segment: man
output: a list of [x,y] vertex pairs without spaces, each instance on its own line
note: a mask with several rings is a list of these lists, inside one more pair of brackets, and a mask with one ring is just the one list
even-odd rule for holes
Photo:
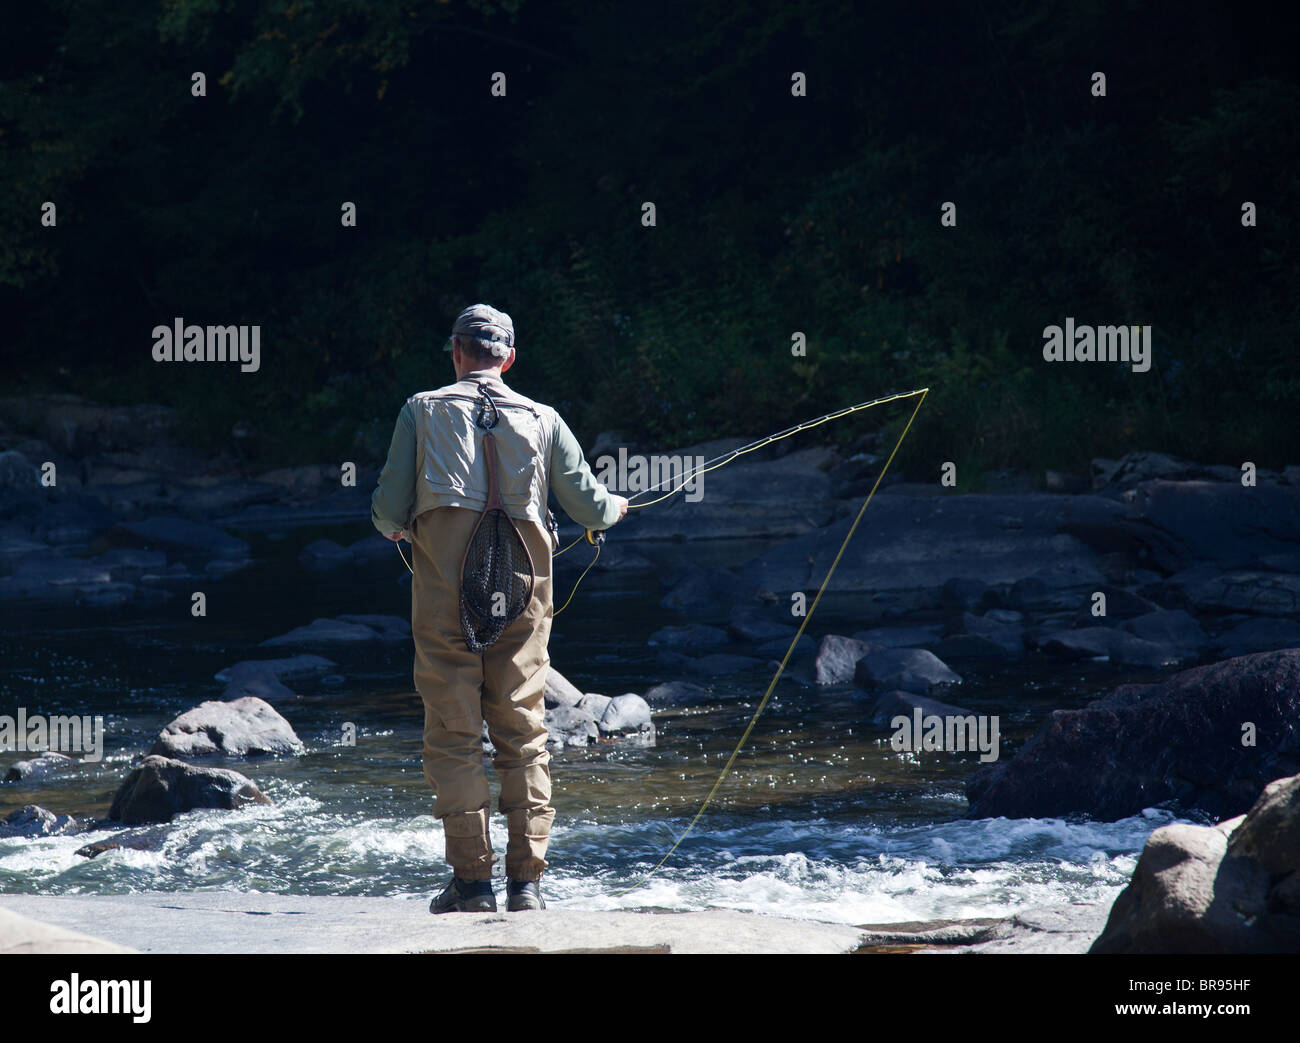
[[[551,556],[556,546],[546,522],[548,488],[571,519],[588,529],[606,529],[625,516],[628,502],[596,481],[573,434],[555,410],[512,391],[501,378],[515,363],[514,330],[509,315],[478,303],[457,316],[449,345],[457,382],[408,398],[398,418],[388,455],[372,499],[372,522],[390,540],[408,539],[413,549],[412,628],[415,646],[414,682],[425,706],[423,761],[425,777],[435,792],[435,816],[442,821],[452,880],[430,905],[431,913],[497,910],[491,877],[494,854],[489,837],[490,793],[482,759],[481,737],[484,721],[496,752],[493,763],[500,779],[499,810],[507,817],[508,837],[505,861],[509,912],[546,908],[539,889],[554,814],[543,713],[552,602]],[[532,576],[531,595],[521,613],[481,652],[471,652],[462,624],[461,565],[472,534],[489,501],[489,452],[494,452],[497,498],[526,547]]]

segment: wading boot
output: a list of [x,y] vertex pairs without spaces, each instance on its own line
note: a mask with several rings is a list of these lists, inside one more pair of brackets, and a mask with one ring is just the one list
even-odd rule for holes
[[512,880],[507,881],[508,912],[543,910],[547,907],[541,896],[538,881]]
[[497,912],[497,904],[491,880],[466,880],[453,876],[444,891],[433,899],[430,905],[430,913],[437,914],[455,912]]

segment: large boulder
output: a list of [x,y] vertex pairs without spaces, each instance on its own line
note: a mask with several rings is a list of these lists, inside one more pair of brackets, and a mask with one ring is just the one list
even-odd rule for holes
[[1167,802],[1185,810],[1196,809],[1222,819],[1245,811],[1268,780],[1300,771],[1300,649],[1245,656],[1180,672],[1156,685],[1125,685],[1080,710],[1056,710],[1012,759],[979,770],[966,781],[971,818],[1088,816],[1113,821]]
[[633,745],[651,746],[655,744],[656,732],[651,717],[651,709],[646,700],[636,693],[628,693],[613,698],[607,705],[598,722],[600,733],[605,736],[619,738]]
[[177,814],[198,808],[236,809],[248,804],[267,804],[272,803],[250,779],[236,772],[225,769],[195,767],[181,761],[151,754],[130,772],[113,798],[108,817],[130,825],[169,821]]
[[842,684],[853,681],[857,662],[877,647],[853,638],[832,634],[824,636],[818,648],[813,664],[815,682],[822,685]]
[[544,713],[544,724],[548,733],[548,748],[561,749],[571,746],[585,746],[598,744],[600,737],[600,733],[597,721],[590,711],[580,708],[576,705],[558,705],[546,707]]
[[36,805],[26,805],[0,819],[0,837],[42,837],[75,832],[78,827],[77,821],[69,815],[58,815]]
[[167,725],[159,735],[151,750],[152,754],[176,758],[211,755],[244,756],[263,754],[295,754],[303,752],[304,746],[287,720],[262,699],[247,697],[228,702],[212,701],[205,702],[181,715]]
[[544,691],[544,703],[547,708],[566,707],[573,707],[582,701],[584,694],[563,675],[552,666],[548,670]]
[[1300,775],[1271,782],[1246,815],[1208,827],[1177,823],[1157,830],[1150,835],[1127,888],[1117,897],[1105,927],[1090,952],[1143,954],[1170,953],[1221,954],[1300,952]]

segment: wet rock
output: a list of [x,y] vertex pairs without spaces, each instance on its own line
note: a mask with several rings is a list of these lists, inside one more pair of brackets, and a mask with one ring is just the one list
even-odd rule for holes
[[409,620],[398,616],[374,614],[343,614],[337,618],[346,623],[357,624],[369,627],[377,632],[381,640],[399,642],[410,640],[412,636]]
[[77,856],[92,859],[110,851],[119,850],[160,851],[172,832],[171,826],[145,826],[120,831],[103,840],[85,845],[74,852]]
[[576,706],[589,713],[599,722],[606,709],[612,701],[610,697],[597,693],[586,693]]
[[1293,953],[1300,949],[1300,813],[1300,776],[1271,781],[1246,815],[1208,827],[1177,823],[1154,831],[1148,839],[1129,884],[1116,899],[1105,927],[1089,951],[1096,953]]
[[280,679],[304,678],[324,673],[337,665],[334,661],[313,654],[302,654],[289,657],[261,660],[247,660],[239,662],[214,674],[216,681],[229,683],[236,682],[259,676],[268,676]]
[[248,558],[250,550],[248,544],[213,526],[176,518],[159,517],[136,522],[121,523],[115,530],[121,537],[149,548],[161,547],[195,551],[236,558]]
[[[730,636],[740,641],[759,642],[785,638],[787,644],[794,636],[798,628],[784,621],[788,616],[788,610],[784,607],[769,610],[766,614],[747,606],[741,611],[734,613],[726,631]],[[772,618],[779,610],[782,618]]]
[[[779,637],[756,645],[754,651],[759,658],[775,657],[779,660],[790,649],[790,637]],[[811,656],[815,652],[816,647],[811,637],[805,633],[800,636],[793,653],[793,657]]]
[[32,837],[49,836],[74,832],[78,829],[78,822],[70,815],[57,815],[39,806],[29,804],[8,814],[0,823],[0,837]]
[[813,665],[813,675],[816,683],[825,685],[849,683],[853,680],[857,662],[879,646],[840,635],[829,634],[824,636],[818,648]]
[[750,596],[755,588],[752,582],[725,570],[697,568],[692,570],[683,578],[676,583],[660,603],[661,607],[692,616],[707,618],[717,618],[729,615],[734,605]]
[[632,745],[654,746],[656,735],[649,704],[638,694],[628,693],[616,697],[609,702],[598,722],[599,731],[606,736],[618,737]]
[[593,745],[599,742],[600,734],[596,719],[589,712],[574,705],[558,705],[545,708],[544,723],[548,733],[548,747],[559,749],[572,746],[582,746]]
[[236,809],[247,804],[267,804],[271,803],[252,781],[237,772],[225,769],[195,767],[180,761],[150,754],[127,777],[115,795],[108,816],[112,820],[119,820],[129,825],[169,821],[177,814],[198,808]]
[[67,755],[53,751],[48,751],[35,758],[17,761],[10,766],[5,773],[3,781],[7,783],[19,782],[36,783],[55,774],[75,768],[78,762]]
[[321,539],[307,545],[299,555],[298,560],[305,568],[319,571],[342,567],[352,564],[352,555],[348,549],[331,540]]
[[687,662],[685,668],[691,675],[702,677],[710,677],[737,674],[763,665],[763,660],[754,657],[724,653],[713,653]]
[[557,670],[552,666],[548,671],[544,692],[544,698],[545,706],[549,708],[562,707],[576,707],[585,695],[571,683]]
[[1246,620],[1220,635],[1213,641],[1213,646],[1221,651],[1224,656],[1233,657],[1261,651],[1300,647],[1300,623],[1287,619],[1265,617]]
[[706,687],[688,682],[674,681],[654,686],[646,692],[644,698],[651,707],[701,705],[716,701],[712,693]]
[[899,690],[894,690],[875,695],[860,692],[860,696],[871,701],[872,724],[892,728],[896,717],[903,716],[912,721],[915,711],[919,709],[923,716],[954,717],[968,717],[971,712],[951,704],[911,692]]
[[1152,668],[1177,665],[1190,657],[1187,651],[1144,640],[1117,628],[1103,627],[1087,627],[1079,629],[1056,631],[1043,634],[1034,639],[1033,643],[1048,654],[1067,660],[1106,659],[1118,665]]
[[1261,566],[1268,555],[1294,551],[1296,533],[1300,531],[1300,488],[1262,483],[1250,489],[1237,482],[1175,481],[1143,482],[1132,494],[1134,515],[1168,532],[1192,558],[1208,560],[1223,568],[1248,568]]
[[700,648],[727,644],[729,640],[727,632],[721,628],[704,624],[687,624],[683,625],[664,627],[652,634],[647,643],[652,646]]
[[1194,618],[1183,609],[1155,611],[1132,618],[1125,623],[1125,629],[1141,639],[1195,653],[1208,644],[1209,639]]
[[228,702],[212,701],[205,702],[181,715],[167,725],[159,735],[150,752],[162,756],[176,758],[212,755],[249,756],[264,754],[295,754],[303,752],[304,747],[287,720],[261,698],[245,697]]
[[[1300,773],[1300,733],[1293,725],[1300,713],[1300,649],[1250,655],[1183,671],[1155,685],[1124,685],[1080,710],[1056,710],[1012,759],[976,772],[966,783],[971,817],[1059,817],[1082,814],[1105,820],[1120,819],[1166,802],[1186,811],[1196,810],[1222,818],[1245,812],[1263,786],[1277,776]],[[1246,722],[1255,745],[1243,745]]]
[[1198,566],[1171,576],[1167,582],[1169,586],[1180,592],[1190,606],[1201,612],[1221,613],[1238,612],[1269,616],[1300,617],[1300,574],[1253,570],[1224,570],[1211,566]]
[[336,644],[354,644],[386,639],[382,633],[370,626],[338,619],[315,619],[311,624],[299,627],[287,633],[260,642],[260,647],[273,647]]
[[938,685],[961,684],[962,678],[933,654],[923,649],[880,649],[870,653],[857,663],[854,680],[856,684],[864,689],[877,691],[899,689],[918,694],[927,694]]

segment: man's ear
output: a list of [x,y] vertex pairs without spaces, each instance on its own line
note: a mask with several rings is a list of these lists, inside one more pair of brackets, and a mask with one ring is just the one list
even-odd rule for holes
[[511,348],[510,353],[502,365],[501,372],[504,373],[510,369],[514,362],[516,357],[515,349]]

